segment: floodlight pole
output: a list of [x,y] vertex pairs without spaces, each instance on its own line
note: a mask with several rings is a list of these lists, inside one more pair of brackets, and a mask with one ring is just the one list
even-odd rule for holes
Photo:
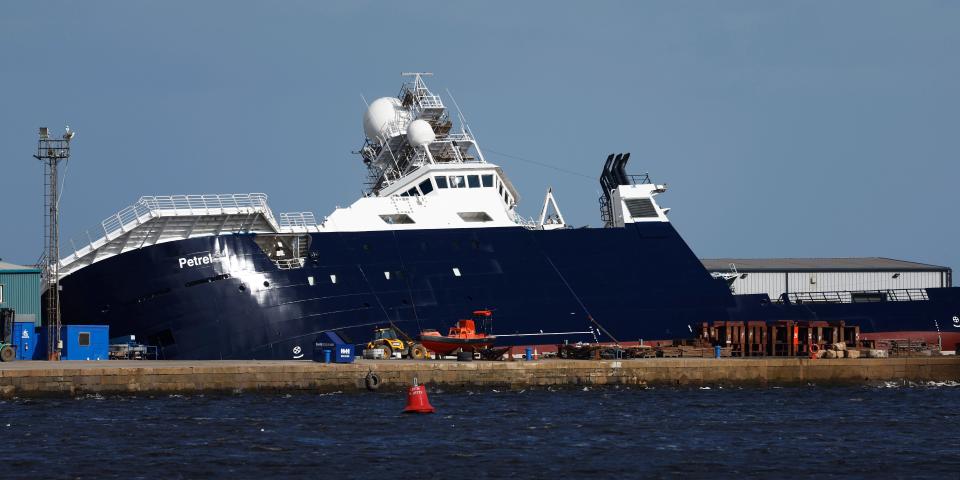
[[45,251],[41,261],[42,277],[47,294],[45,324],[47,332],[47,350],[48,360],[54,361],[59,360],[62,348],[59,291],[59,207],[58,164],[70,158],[70,141],[74,135],[68,128],[62,139],[51,139],[47,127],[40,127],[39,138],[35,158],[44,163],[45,183],[44,201],[45,213]]

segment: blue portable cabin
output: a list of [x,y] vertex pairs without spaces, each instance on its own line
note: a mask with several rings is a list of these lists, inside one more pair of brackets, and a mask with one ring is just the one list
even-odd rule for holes
[[32,321],[28,322],[14,322],[13,332],[11,340],[16,352],[16,359],[21,360],[43,359],[42,352],[37,353],[38,339],[39,334],[37,328]]
[[62,331],[61,338],[63,342],[63,346],[61,360],[109,360],[109,325],[64,325]]

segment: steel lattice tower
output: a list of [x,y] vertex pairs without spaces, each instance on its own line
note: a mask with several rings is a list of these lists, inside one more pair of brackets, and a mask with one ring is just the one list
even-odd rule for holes
[[34,157],[44,163],[45,190],[44,195],[45,225],[45,250],[38,265],[42,270],[43,288],[47,291],[46,306],[47,350],[49,360],[59,360],[62,346],[61,339],[61,323],[59,297],[59,178],[58,166],[60,162],[68,160],[70,155],[70,141],[75,134],[67,127],[62,139],[51,139],[47,127],[40,127],[37,151]]

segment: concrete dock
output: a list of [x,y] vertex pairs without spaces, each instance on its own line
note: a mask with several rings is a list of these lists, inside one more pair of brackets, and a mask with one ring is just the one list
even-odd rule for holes
[[725,359],[668,358],[590,361],[549,359],[533,361],[472,362],[393,360],[360,360],[351,364],[326,364],[304,361],[72,361],[55,362],[25,361],[0,364],[0,397],[132,393],[174,393],[292,391],[369,391],[370,376],[376,376],[378,390],[395,390],[410,386],[415,376],[422,383],[449,388],[503,387],[510,388],[574,385],[662,385],[685,386],[714,385],[748,385],[752,386],[866,384],[892,381],[927,382],[960,381],[960,356],[937,356],[912,358],[810,360],[802,358]]

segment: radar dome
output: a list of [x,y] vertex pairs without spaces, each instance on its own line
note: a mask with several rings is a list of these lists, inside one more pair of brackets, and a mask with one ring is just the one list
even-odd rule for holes
[[417,147],[429,144],[436,140],[436,136],[431,126],[427,121],[420,119],[411,122],[407,127],[407,139],[409,144],[415,147]]
[[385,97],[377,99],[370,103],[363,117],[363,127],[367,138],[372,140],[382,136],[383,131],[389,126],[393,124],[399,123],[401,127],[406,124],[409,118],[409,113],[403,108],[400,100],[393,97]]

